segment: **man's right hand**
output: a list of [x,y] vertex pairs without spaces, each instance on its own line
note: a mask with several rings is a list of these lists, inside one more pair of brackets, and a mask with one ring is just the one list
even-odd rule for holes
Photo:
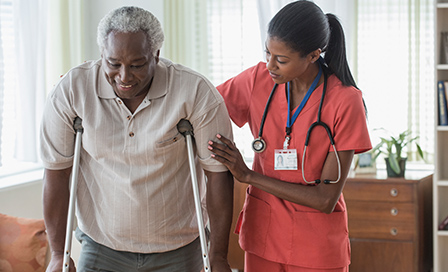
[[[52,252],[50,262],[46,270],[46,272],[61,272],[63,267],[64,258],[64,254],[62,253],[56,252]],[[70,258],[70,261],[69,272],[76,272],[76,270],[73,259]]]
[[[66,229],[67,225],[67,217],[70,193],[69,194],[71,167],[59,170],[45,169],[45,172],[43,186],[43,208],[45,224],[47,229],[47,236],[51,250],[51,259],[46,271],[49,272],[61,272],[63,268]],[[73,260],[70,260],[70,272],[74,272],[76,271]]]

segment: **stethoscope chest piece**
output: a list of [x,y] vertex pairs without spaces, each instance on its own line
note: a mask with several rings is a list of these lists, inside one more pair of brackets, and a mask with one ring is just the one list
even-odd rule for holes
[[260,137],[257,137],[252,143],[252,148],[256,153],[260,153],[264,151],[266,147],[266,144],[264,140]]

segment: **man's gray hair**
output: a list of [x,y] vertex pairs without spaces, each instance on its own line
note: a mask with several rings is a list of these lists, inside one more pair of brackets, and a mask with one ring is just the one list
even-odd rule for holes
[[146,35],[149,41],[150,47],[154,54],[161,48],[164,40],[164,34],[160,22],[153,14],[148,11],[138,7],[123,7],[110,11],[99,23],[97,33],[97,41],[100,51],[102,51],[105,45],[109,33],[113,31],[124,33],[133,33],[143,31]]

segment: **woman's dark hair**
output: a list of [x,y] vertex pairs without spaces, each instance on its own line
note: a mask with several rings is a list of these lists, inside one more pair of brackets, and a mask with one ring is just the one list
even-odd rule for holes
[[324,54],[324,60],[328,67],[328,74],[335,74],[341,81],[344,85],[357,87],[349,68],[346,56],[345,38],[342,26],[336,16],[332,14],[325,15],[319,7],[314,3],[309,1],[301,0],[289,4],[282,8],[272,19],[269,24],[268,31],[269,37],[274,37],[284,42],[294,50],[305,56],[315,50],[320,48]]

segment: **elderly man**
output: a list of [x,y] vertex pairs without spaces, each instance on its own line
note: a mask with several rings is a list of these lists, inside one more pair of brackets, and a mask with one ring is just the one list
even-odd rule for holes
[[[148,11],[135,7],[123,7],[109,12],[98,25],[98,42],[101,52],[101,60],[87,62],[69,71],[54,88],[45,107],[41,131],[42,159],[45,167],[44,188],[44,216],[52,253],[51,262],[47,271],[60,271],[62,266],[69,193],[69,179],[72,169],[74,142],[73,120],[77,117],[83,119],[83,130],[77,198],[77,210],[78,228],[75,235],[83,247],[77,267],[78,271],[201,271],[202,259],[186,145],[176,126],[181,119],[188,119],[193,126],[195,138],[196,167],[201,185],[201,198],[206,204],[210,222],[210,260],[213,271],[231,271],[227,262],[228,238],[232,213],[233,179],[227,168],[212,158],[207,146],[208,140],[216,140],[217,133],[231,137],[231,125],[223,99],[209,81],[194,71],[158,56],[164,37],[159,21]],[[71,271],[75,271],[72,261]]]

